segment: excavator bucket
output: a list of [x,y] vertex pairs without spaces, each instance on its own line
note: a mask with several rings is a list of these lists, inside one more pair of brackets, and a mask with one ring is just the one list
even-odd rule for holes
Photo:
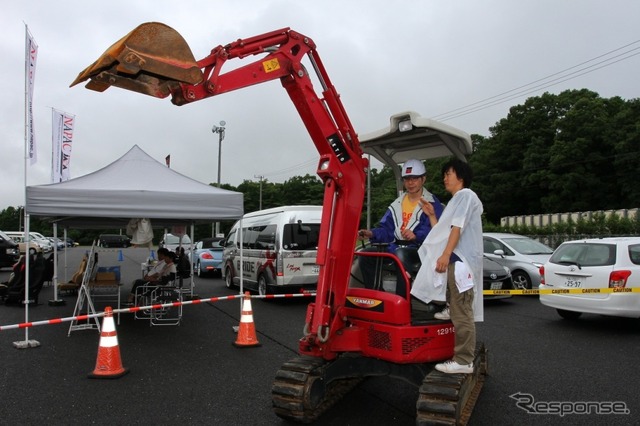
[[110,86],[114,86],[161,98],[165,98],[179,87],[179,83],[198,84],[203,80],[203,74],[183,37],[175,30],[161,23],[149,22],[140,25],[105,51],[96,61],[80,73],[71,85],[72,86],[89,79],[86,88],[101,92]]

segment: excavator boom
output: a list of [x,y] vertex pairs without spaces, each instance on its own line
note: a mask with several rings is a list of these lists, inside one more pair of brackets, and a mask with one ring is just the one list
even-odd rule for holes
[[[323,213],[317,259],[320,269],[316,300],[309,307],[305,329],[307,333],[302,339],[300,347],[304,353],[328,359],[336,358],[337,354],[327,348],[333,332],[343,327],[343,315],[337,314],[344,305],[361,211],[364,197],[366,160],[363,156],[356,134],[310,38],[286,28],[216,47],[203,59],[196,61],[184,39],[173,29],[163,24],[153,22],[140,25],[109,48],[98,60],[81,72],[72,85],[88,80],[87,88],[102,91],[114,86],[161,98],[171,95],[173,104],[182,105],[271,80],[280,80],[298,111],[320,155],[317,172],[324,183]],[[250,57],[254,55],[265,55],[256,61],[224,73],[222,67],[229,59]],[[304,58],[310,62],[322,87],[322,98],[316,94],[307,70],[302,63]]]

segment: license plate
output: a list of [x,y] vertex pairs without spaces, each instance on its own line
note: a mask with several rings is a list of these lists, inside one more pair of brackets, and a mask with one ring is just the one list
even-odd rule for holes
[[575,277],[567,277],[565,282],[564,285],[566,287],[573,288],[577,288],[581,287],[581,281],[579,278]]
[[502,282],[491,282],[490,290],[498,290],[502,288]]
[[315,265],[311,267],[311,273],[314,274],[319,274],[319,269],[320,269],[318,265]]

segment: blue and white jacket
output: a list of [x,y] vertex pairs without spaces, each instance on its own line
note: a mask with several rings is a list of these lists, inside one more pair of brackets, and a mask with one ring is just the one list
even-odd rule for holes
[[[398,246],[396,240],[404,240],[401,234],[402,218],[402,201],[406,194],[404,193],[391,203],[380,222],[379,227],[372,229],[373,237],[369,240],[373,243],[389,243],[388,252],[395,252]],[[422,209],[418,203],[406,228],[412,230],[416,236],[416,239],[406,246],[419,248],[431,229],[431,225],[429,219]],[[434,206],[436,217],[439,219],[444,207],[437,197],[429,192],[426,188],[423,188],[422,197]]]

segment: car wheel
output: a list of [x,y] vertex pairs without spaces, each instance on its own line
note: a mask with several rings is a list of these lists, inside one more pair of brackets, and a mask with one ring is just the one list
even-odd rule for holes
[[201,269],[200,261],[197,261],[196,266],[196,271],[197,275],[199,278],[203,277],[204,274],[202,270]]
[[520,271],[512,272],[512,277],[514,289],[519,289],[517,290],[526,289],[532,289],[532,283],[530,277],[525,273]]
[[264,274],[261,274],[258,279],[258,292],[260,296],[266,296],[268,293],[268,286]]
[[574,320],[579,318],[582,314],[582,312],[570,311],[565,310],[561,309],[557,309],[558,314],[564,319],[570,320]]
[[227,288],[232,289],[236,286],[234,284],[233,281],[233,276],[230,268],[228,267],[227,266],[225,273],[225,284]]

